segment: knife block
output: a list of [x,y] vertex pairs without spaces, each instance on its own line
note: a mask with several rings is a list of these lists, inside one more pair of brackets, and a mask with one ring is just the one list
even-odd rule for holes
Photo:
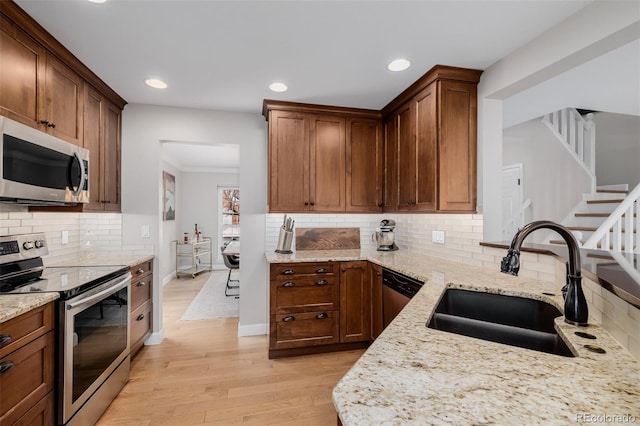
[[280,228],[280,230],[277,245],[275,251],[277,253],[286,254],[290,254],[294,252],[291,249],[293,238],[293,231],[287,231],[283,228]]

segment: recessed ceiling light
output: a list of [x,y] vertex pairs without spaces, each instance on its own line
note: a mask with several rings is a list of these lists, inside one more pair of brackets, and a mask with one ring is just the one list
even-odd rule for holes
[[279,82],[275,82],[269,85],[269,89],[275,92],[283,92],[287,90],[289,88],[283,83]]
[[409,60],[405,59],[397,59],[388,64],[387,68],[391,71],[401,71],[405,70],[410,67],[411,63]]
[[89,2],[96,3],[104,3],[108,0],[88,0]]
[[145,82],[148,86],[159,89],[164,89],[168,87],[166,83],[161,80],[157,79],[149,79],[145,80]]

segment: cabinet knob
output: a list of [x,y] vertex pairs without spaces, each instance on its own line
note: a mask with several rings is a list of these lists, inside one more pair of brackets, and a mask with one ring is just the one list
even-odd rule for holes
[[319,268],[314,272],[319,273],[325,273],[329,272],[327,268]]
[[0,364],[0,375],[1,375],[7,372],[12,369],[15,365],[13,361],[8,360],[1,363]]
[[380,208],[384,207],[383,206],[383,202],[382,204],[381,202],[376,205]]
[[139,287],[143,287],[147,284],[145,283],[147,282],[141,281],[137,283],[136,286]]
[[51,128],[55,128],[56,126],[56,124],[52,122],[48,122],[50,123],[47,123],[47,126]]
[[328,281],[326,280],[317,280],[315,284],[319,286],[327,285],[328,283]]
[[283,318],[282,321],[286,322],[290,322],[295,320],[295,316],[287,316]]
[[290,281],[287,281],[282,284],[283,287],[294,287],[295,285],[295,283]]
[[45,119],[44,120],[40,120],[40,123],[48,126],[49,125],[49,121]]
[[12,340],[11,336],[8,334],[0,334],[0,348],[10,343]]
[[326,313],[320,313],[316,315],[316,318],[319,319],[324,319],[328,318],[328,314]]
[[286,269],[281,273],[284,275],[290,275],[294,274],[294,270],[290,269]]
[[309,203],[305,201],[304,204],[306,206],[310,205],[309,204]]
[[376,276],[381,276],[381,273],[380,272],[376,272]]
[[140,321],[144,319],[145,317],[145,315],[144,314],[140,314],[136,319],[136,321]]
[[145,272],[144,269],[140,268],[136,271],[137,276],[138,275],[139,275]]
[[311,203],[310,201],[310,205],[313,206],[316,204],[312,201]]

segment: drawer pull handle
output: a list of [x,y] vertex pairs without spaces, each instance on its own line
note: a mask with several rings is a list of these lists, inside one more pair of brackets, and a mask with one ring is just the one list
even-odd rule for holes
[[0,347],[2,347],[10,343],[12,340],[11,336],[8,334],[0,334]]
[[328,318],[328,314],[326,313],[320,313],[316,315],[316,318],[319,319],[324,319]]
[[317,282],[316,280],[316,285],[320,286],[327,285],[328,283],[328,281],[326,280],[318,280]]
[[287,316],[283,318],[282,321],[286,322],[290,322],[295,320],[295,316]]
[[140,268],[136,271],[137,272],[135,273],[139,275],[144,273],[145,272],[144,269]]
[[316,270],[316,273],[327,273],[330,271],[326,268],[320,268]]
[[145,315],[144,314],[140,314],[136,319],[136,321],[140,321],[144,319],[145,317]]
[[282,284],[283,287],[294,287],[295,285],[295,283],[290,281],[287,281]]
[[294,270],[290,269],[286,269],[281,273],[285,275],[290,275],[294,274]]
[[137,283],[136,286],[139,287],[143,287],[147,284],[145,283],[147,282],[141,281]]
[[12,369],[15,365],[12,361],[8,360],[10,361],[5,361],[1,363],[0,364],[0,375],[1,375],[7,372]]

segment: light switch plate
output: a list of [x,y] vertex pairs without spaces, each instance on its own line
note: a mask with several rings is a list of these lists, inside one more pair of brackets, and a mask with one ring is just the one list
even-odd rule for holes
[[445,244],[445,232],[443,231],[432,231],[432,242],[439,244]]
[[150,229],[149,225],[142,225],[141,228],[141,237],[144,238],[150,238]]
[[64,245],[69,243],[69,232],[65,230],[66,231],[61,231],[61,244]]

